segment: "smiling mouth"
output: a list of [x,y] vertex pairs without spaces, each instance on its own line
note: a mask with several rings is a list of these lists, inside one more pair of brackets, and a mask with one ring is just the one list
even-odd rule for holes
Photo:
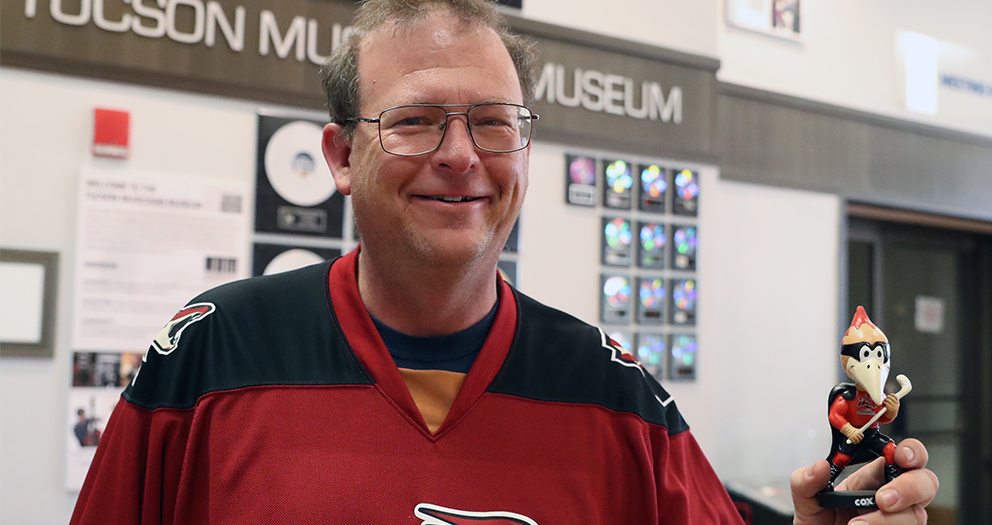
[[469,202],[477,200],[483,197],[458,196],[436,195],[426,195],[422,197],[427,199],[450,203]]

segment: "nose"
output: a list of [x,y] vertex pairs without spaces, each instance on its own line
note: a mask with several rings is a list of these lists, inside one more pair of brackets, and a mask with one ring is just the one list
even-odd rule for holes
[[448,117],[441,143],[432,156],[432,161],[436,167],[448,170],[454,173],[466,173],[476,168],[480,162],[477,150],[468,128],[468,123],[464,116],[452,115]]

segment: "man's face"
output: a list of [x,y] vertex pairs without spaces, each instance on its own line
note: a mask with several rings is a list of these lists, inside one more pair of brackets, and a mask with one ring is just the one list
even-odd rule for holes
[[[521,207],[527,185],[529,149],[512,153],[489,153],[476,149],[469,135],[464,117],[451,117],[442,144],[434,153],[411,157],[389,155],[380,147],[376,124],[359,124],[351,145],[349,166],[336,175],[340,191],[351,194],[357,222],[367,250],[380,256],[405,257],[432,266],[458,265],[488,257],[495,263]],[[408,104],[476,104],[486,102],[522,103],[522,96],[514,66],[498,36],[487,27],[469,26],[448,15],[438,14],[412,26],[387,26],[368,35],[360,51],[359,72],[362,105],[361,116],[374,117],[387,108]],[[472,197],[463,202],[444,202],[438,197]],[[463,107],[448,111],[466,111]]]

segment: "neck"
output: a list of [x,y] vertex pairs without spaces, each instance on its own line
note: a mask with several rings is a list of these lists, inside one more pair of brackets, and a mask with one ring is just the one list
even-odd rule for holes
[[359,291],[366,307],[372,315],[388,326],[405,334],[424,337],[446,335],[466,329],[485,317],[495,304],[497,297],[496,264],[498,256],[491,261],[487,256],[456,268],[446,267],[441,268],[409,261],[398,261],[370,256],[364,245],[359,253],[358,268]]

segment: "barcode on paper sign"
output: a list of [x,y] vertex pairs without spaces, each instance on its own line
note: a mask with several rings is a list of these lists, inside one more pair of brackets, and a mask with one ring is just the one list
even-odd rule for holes
[[222,196],[221,208],[221,212],[226,213],[241,213],[242,196],[238,195],[230,194],[226,194]]
[[224,273],[226,274],[235,273],[237,268],[237,260],[233,258],[208,257],[206,260],[206,271],[214,273]]

